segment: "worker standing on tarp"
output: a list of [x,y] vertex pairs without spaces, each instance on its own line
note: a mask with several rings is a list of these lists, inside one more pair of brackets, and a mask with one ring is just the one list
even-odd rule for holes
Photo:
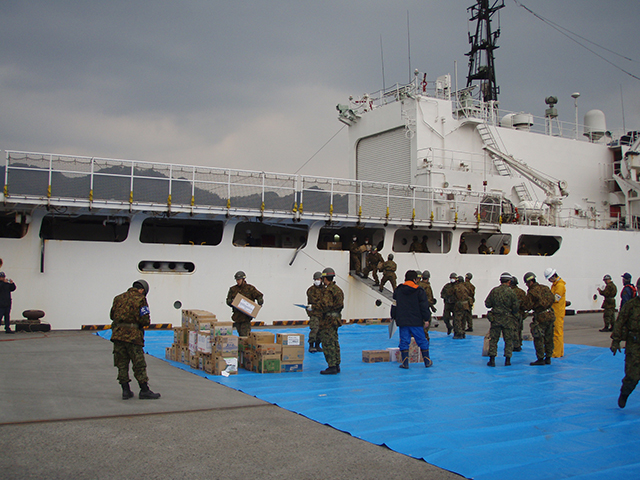
[[559,358],[564,356],[564,319],[566,311],[566,284],[564,280],[558,276],[556,270],[552,268],[547,268],[544,273],[545,278],[551,283],[551,292],[554,294],[555,300],[552,307],[555,315],[554,330],[553,339],[554,343],[553,352],[553,358]]

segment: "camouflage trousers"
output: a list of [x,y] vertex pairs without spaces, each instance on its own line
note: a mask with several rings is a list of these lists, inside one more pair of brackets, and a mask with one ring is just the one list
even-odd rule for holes
[[514,331],[513,325],[509,324],[505,325],[499,324],[496,322],[492,322],[490,328],[489,335],[490,333],[490,341],[488,354],[491,358],[497,356],[497,348],[500,337],[502,335],[504,342],[504,356],[509,358],[512,356]]
[[537,358],[542,359],[546,357],[551,358],[553,354],[554,342],[554,325],[555,321],[539,322],[534,319],[530,325],[530,329],[532,335]]
[[397,278],[395,273],[391,273],[391,274],[384,273],[380,282],[380,290],[382,290],[386,282],[389,281],[392,286],[394,292],[397,286],[396,279]]
[[372,273],[373,278],[374,282],[375,285],[379,285],[378,271],[377,266],[367,265],[362,272],[365,277],[368,277],[369,273],[373,272]]
[[621,391],[624,393],[629,394],[634,390],[640,379],[640,343],[637,343],[627,340],[625,350],[625,376],[622,381],[622,386]]
[[465,337],[465,328],[464,328],[468,313],[469,314],[471,313],[466,310],[460,309],[454,309],[453,316],[453,325],[454,335],[456,336]]
[[146,363],[144,355],[143,347],[140,345],[114,340],[113,343],[114,366],[118,368],[118,374],[117,379],[119,383],[130,383],[129,370],[129,362],[131,362],[134,376],[139,383],[148,383],[148,378],[146,368]]
[[308,343],[312,344],[319,341],[319,337],[318,335],[319,329],[320,317],[316,316],[310,316],[308,323],[310,331],[309,332]]
[[234,311],[232,315],[233,327],[237,330],[238,336],[242,336],[245,337],[250,335],[251,329],[251,325],[252,317],[245,314],[238,310],[234,309]]
[[466,326],[469,330],[473,330],[473,316],[471,311],[465,311],[463,327],[466,325]]
[[513,339],[512,343],[514,348],[522,348],[522,336],[524,324],[524,317],[519,314],[515,318],[514,330],[513,335]]
[[443,314],[442,318],[445,324],[448,328],[451,328],[451,322],[453,315],[453,305],[455,304],[449,303],[445,303]]
[[615,320],[615,308],[610,308],[612,309],[604,309],[603,318],[604,324],[604,328],[613,328],[613,327]]
[[338,330],[338,326],[322,326],[319,331],[319,338],[321,342],[326,361],[329,367],[339,366],[341,362],[340,347],[339,343]]

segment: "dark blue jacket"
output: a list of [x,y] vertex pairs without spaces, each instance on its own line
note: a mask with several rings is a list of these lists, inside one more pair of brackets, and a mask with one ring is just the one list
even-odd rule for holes
[[418,286],[413,282],[409,281],[402,284],[397,287],[393,295],[396,305],[391,308],[391,317],[395,319],[397,327],[407,327],[405,326],[420,327],[426,322],[431,320],[431,313],[427,296],[424,290]]
[[0,282],[0,307],[4,308],[11,307],[12,301],[11,296],[11,292],[16,290],[16,286],[14,283]]

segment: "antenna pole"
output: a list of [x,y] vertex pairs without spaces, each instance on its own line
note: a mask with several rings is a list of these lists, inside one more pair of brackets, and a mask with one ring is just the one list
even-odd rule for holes
[[385,80],[384,63],[383,50],[383,46],[382,35],[380,35],[380,43],[381,57],[382,73],[383,93],[383,95],[386,89]]
[[411,61],[410,40],[409,16],[409,11],[407,9],[407,27],[408,47],[408,59],[409,83],[411,83],[412,79]]

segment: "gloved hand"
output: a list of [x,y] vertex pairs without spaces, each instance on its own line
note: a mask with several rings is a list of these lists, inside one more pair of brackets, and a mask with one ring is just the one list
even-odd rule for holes
[[430,305],[430,308],[433,313],[435,313],[437,309],[434,307],[436,306]]
[[226,302],[228,306],[232,306],[232,300],[227,300]]
[[307,311],[311,312],[313,309],[313,304],[312,306],[311,304],[307,306],[306,309]]
[[610,348],[614,356],[615,356],[618,351],[621,352],[620,343],[620,342],[613,341]]
[[257,301],[258,305],[262,306],[264,302],[263,298],[259,298]]

